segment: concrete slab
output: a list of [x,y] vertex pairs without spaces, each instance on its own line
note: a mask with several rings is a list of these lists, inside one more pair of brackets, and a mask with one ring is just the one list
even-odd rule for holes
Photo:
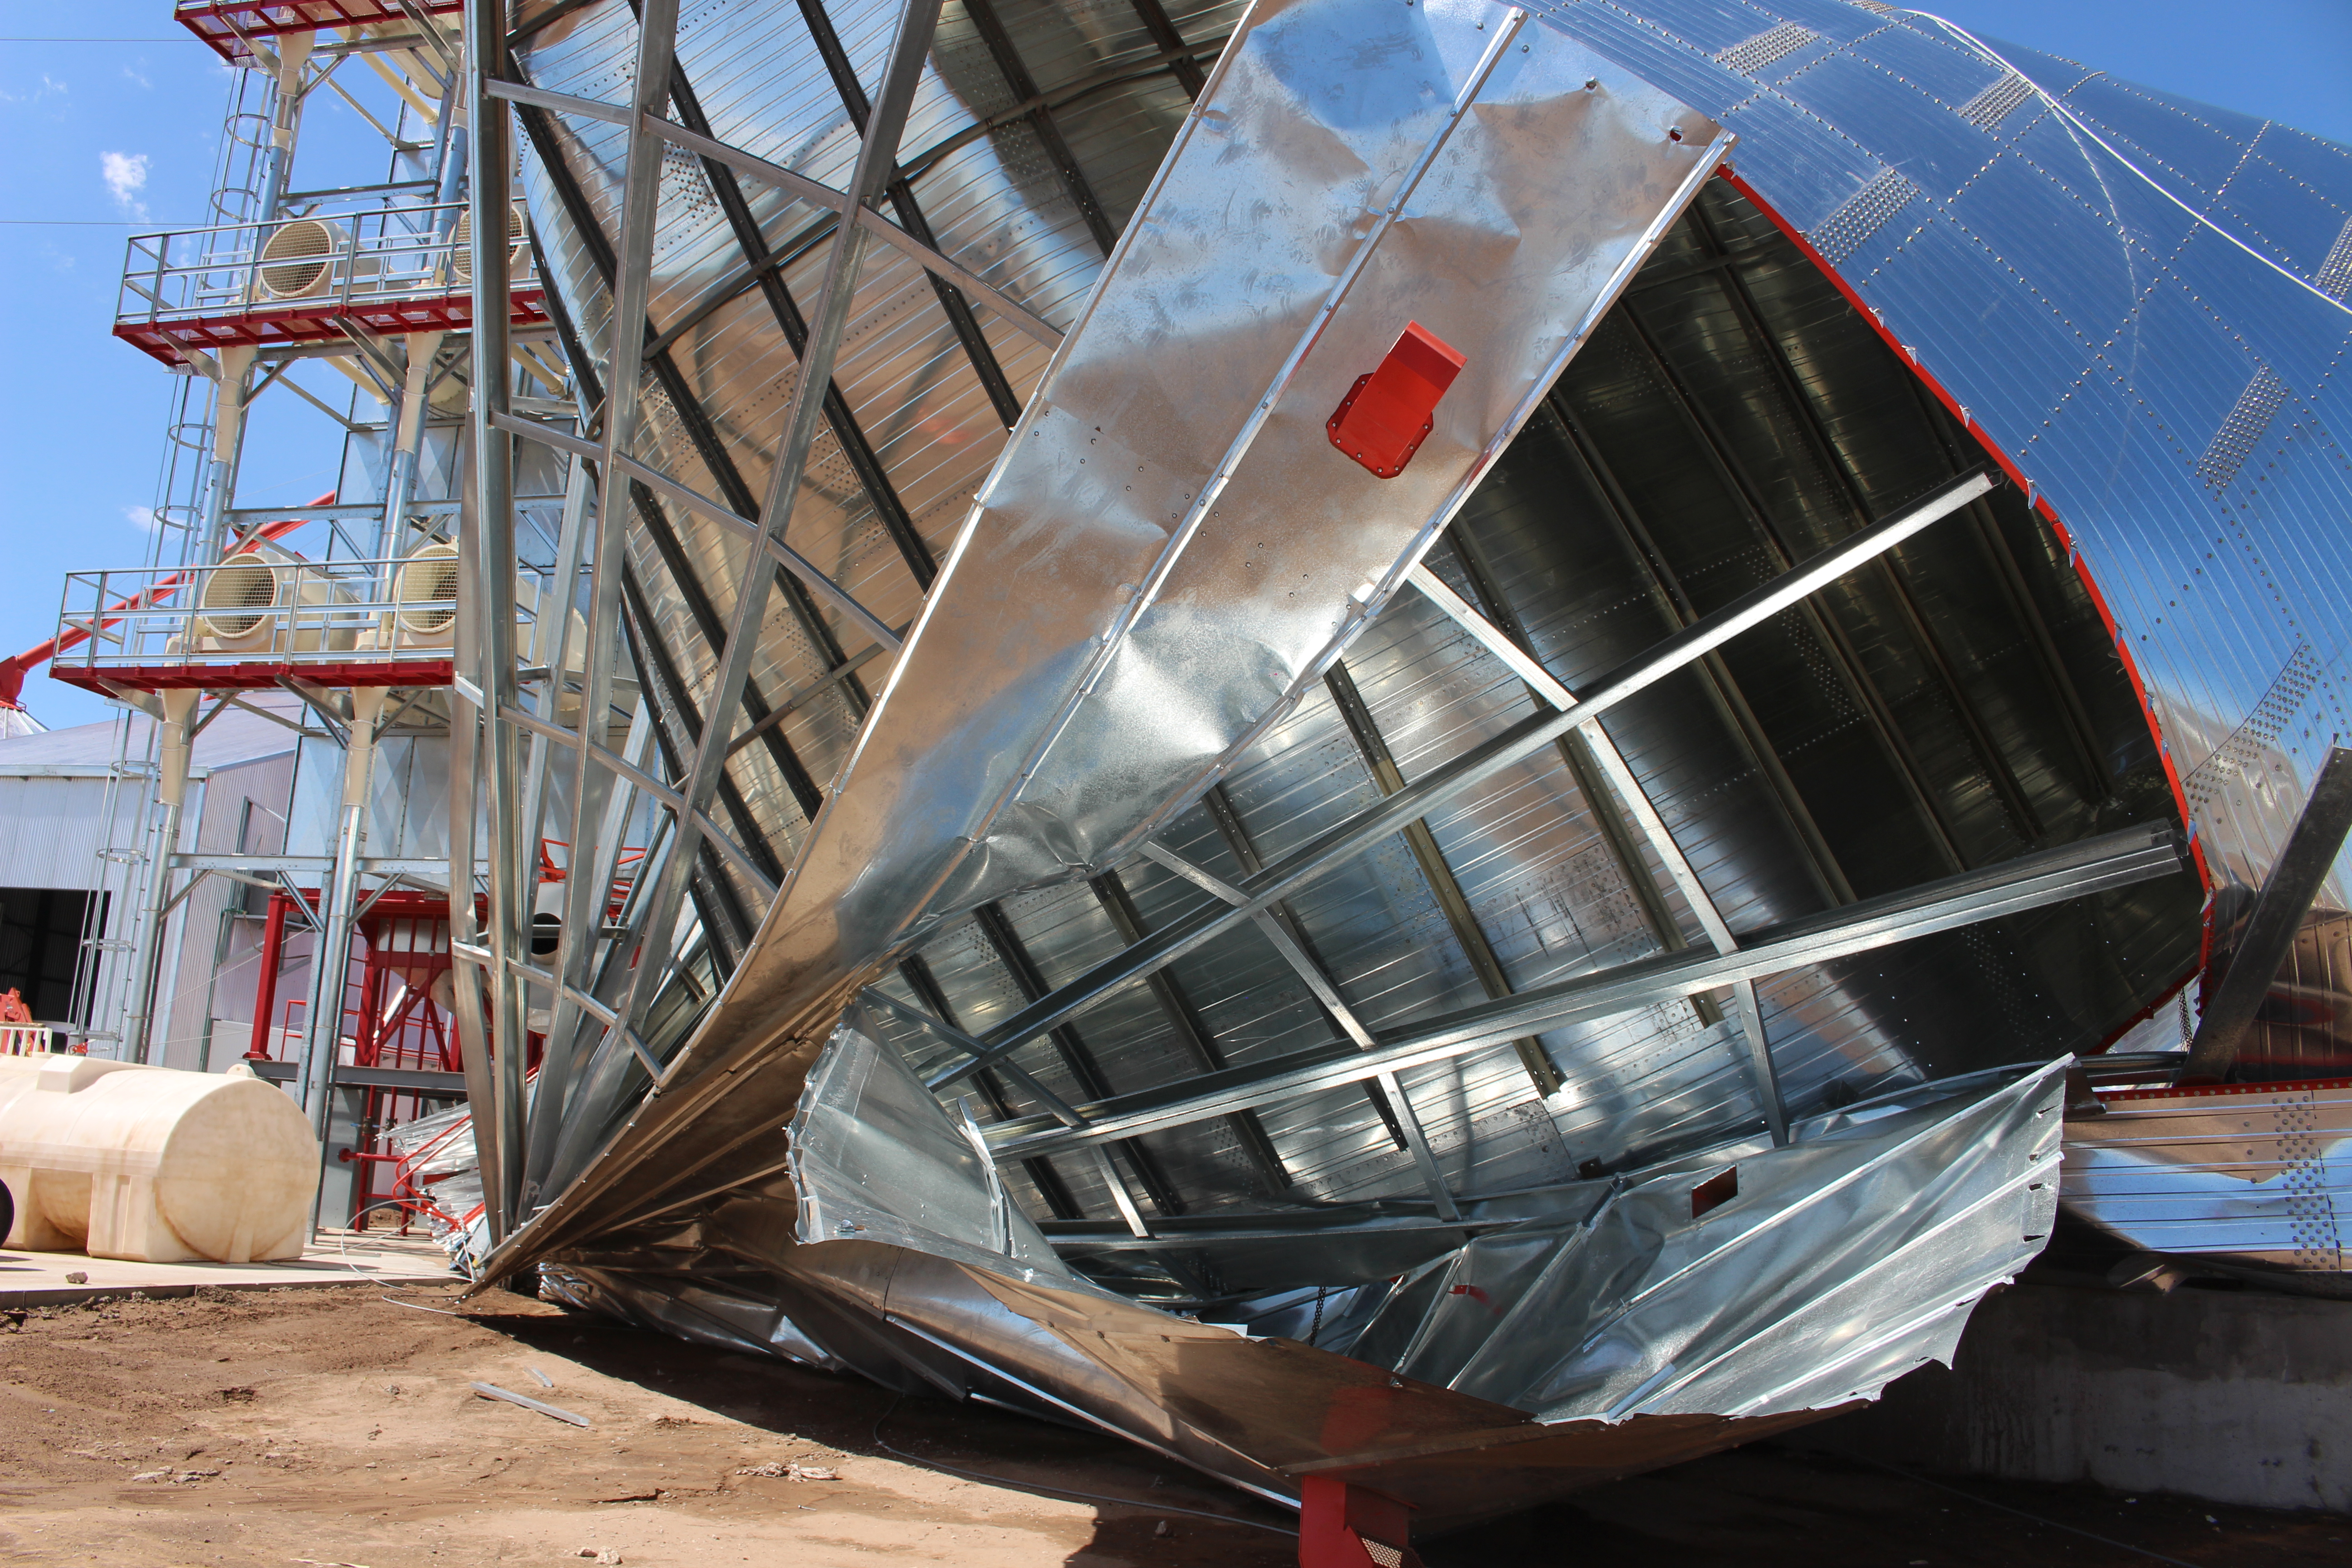
[[[92,1258],[79,1254],[0,1250],[0,1310],[63,1304],[138,1294],[152,1297],[186,1296],[198,1288],[252,1289],[375,1283],[385,1285],[446,1285],[455,1281],[446,1253],[421,1235],[404,1238],[379,1232],[322,1231],[299,1259],[244,1265],[204,1263],[155,1264]],[[78,1284],[68,1278],[76,1273],[86,1277]]]
[[1965,1330],[1953,1369],[1927,1365],[1890,1385],[1879,1404],[1794,1433],[1785,1442],[1932,1470],[2024,1481],[2091,1482],[2136,1494],[2156,1492],[2269,1509],[2352,1509],[2352,1301],[2185,1286],[2167,1293],[2024,1283],[1988,1298]]

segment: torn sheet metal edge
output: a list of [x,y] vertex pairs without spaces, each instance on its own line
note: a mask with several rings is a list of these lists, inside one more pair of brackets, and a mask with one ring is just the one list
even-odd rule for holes
[[[1948,1359],[1970,1307],[2041,1250],[2053,1213],[2064,1060],[1912,1088],[1802,1125],[1790,1146],[1740,1141],[1619,1178],[1517,1196],[1550,1211],[1456,1248],[1433,1289],[1390,1298],[1403,1319],[1384,1334],[1379,1320],[1349,1346],[1352,1360],[1393,1367],[1402,1377],[1550,1423],[1658,1414],[1766,1416],[1874,1398],[1885,1383],[1929,1359]],[[960,1239],[989,1224],[989,1189],[966,1138],[898,1058],[857,1030],[842,1028],[812,1074],[792,1136],[803,1246],[852,1237],[921,1253],[966,1271],[1017,1312],[1083,1319],[1063,1346],[1092,1352],[1087,1334],[1191,1342],[1229,1331],[1132,1302],[1060,1268],[1024,1266]],[[1738,1195],[1694,1214],[1693,1190],[1732,1166],[1744,1173]],[[1161,1367],[1151,1385],[1181,1406],[1184,1366]],[[1025,1326],[992,1347],[1008,1369],[1020,1369]],[[1446,1352],[1446,1318],[1476,1329]],[[913,1310],[894,1287],[888,1300],[894,1319]]]

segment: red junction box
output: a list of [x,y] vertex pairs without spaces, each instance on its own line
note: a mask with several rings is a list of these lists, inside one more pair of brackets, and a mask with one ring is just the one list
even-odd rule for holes
[[1381,479],[1392,479],[1402,471],[1433,427],[1433,408],[1465,365],[1466,357],[1414,321],[1408,325],[1375,371],[1359,378],[1326,426],[1331,445]]

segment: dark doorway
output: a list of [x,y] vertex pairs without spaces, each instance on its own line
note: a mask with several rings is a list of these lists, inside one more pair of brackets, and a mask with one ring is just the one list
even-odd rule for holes
[[[43,1022],[87,1023],[87,1000],[76,997],[75,978],[91,893],[85,889],[0,888],[0,990],[17,988],[33,1019]],[[93,937],[103,935],[105,906],[102,894],[98,925],[86,933]]]

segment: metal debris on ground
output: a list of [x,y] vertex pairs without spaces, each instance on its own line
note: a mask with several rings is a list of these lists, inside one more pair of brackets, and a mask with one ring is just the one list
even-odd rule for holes
[[592,1425],[586,1418],[576,1414],[483,1382],[474,1381],[470,1386],[482,1396],[502,1400],[585,1429]]
[[841,1479],[837,1470],[829,1468],[802,1465],[793,1462],[772,1461],[763,1464],[738,1468],[735,1473],[740,1477],[758,1477],[792,1479],[797,1481],[824,1480],[837,1480]]

